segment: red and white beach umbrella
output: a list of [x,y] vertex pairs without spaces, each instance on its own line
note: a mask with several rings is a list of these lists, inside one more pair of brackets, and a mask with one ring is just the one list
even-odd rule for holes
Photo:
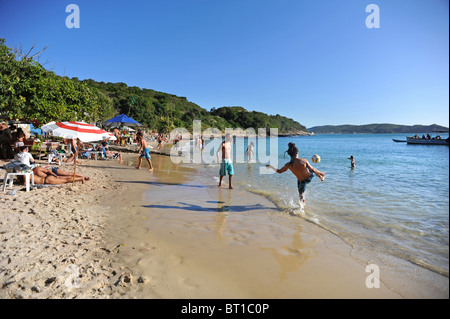
[[[43,132],[51,132],[55,136],[61,137],[69,139],[78,139],[82,142],[89,142],[98,141],[109,138],[109,133],[93,125],[88,124],[83,122],[60,122],[58,123],[52,122],[45,125],[41,128]],[[73,181],[72,185],[74,184],[75,178],[77,161],[78,153],[78,147],[76,150],[74,161],[74,170]]]
[[93,125],[82,122],[74,122],[71,121],[67,122],[51,122],[45,125],[41,128],[43,132],[47,133],[50,132],[55,136],[71,139],[78,139],[83,142],[88,142],[99,141],[110,137],[109,133]]
[[117,140],[117,139],[113,133],[109,132],[108,133],[108,137],[104,139],[106,140],[115,141]]

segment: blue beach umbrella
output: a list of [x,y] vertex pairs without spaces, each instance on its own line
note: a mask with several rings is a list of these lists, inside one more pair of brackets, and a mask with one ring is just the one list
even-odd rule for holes
[[30,132],[31,134],[40,135],[42,134],[42,130],[38,128],[34,127],[34,126],[31,122],[30,124]]
[[108,126],[143,126],[142,124],[127,116],[127,115],[122,114],[103,122],[103,125]]

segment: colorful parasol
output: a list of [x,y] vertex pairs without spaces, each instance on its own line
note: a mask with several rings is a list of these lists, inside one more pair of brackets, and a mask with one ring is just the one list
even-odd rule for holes
[[[50,132],[55,136],[62,137],[68,139],[72,139],[79,140],[82,142],[88,142],[99,141],[105,139],[110,138],[110,133],[103,130],[93,125],[82,122],[51,122],[45,125],[41,128],[43,132],[47,133]],[[79,145],[76,149],[74,161],[74,166],[73,185],[75,179]]]

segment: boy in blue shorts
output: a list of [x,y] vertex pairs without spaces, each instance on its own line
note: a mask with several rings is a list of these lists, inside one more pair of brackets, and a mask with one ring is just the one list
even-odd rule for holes
[[137,142],[141,145],[138,151],[139,153],[140,151],[140,155],[138,159],[138,165],[135,169],[140,169],[141,168],[142,158],[146,158],[149,164],[149,171],[153,173],[153,168],[151,160],[150,152],[147,141],[143,138],[143,134],[139,131],[136,135]]
[[[233,189],[232,182],[232,178],[234,174],[233,164],[232,162],[231,153],[231,149],[232,145],[231,143],[232,137],[231,139],[231,134],[227,133],[225,136],[225,140],[222,144],[221,148],[218,149],[217,154],[217,159],[220,164],[220,168],[219,173],[220,176],[219,187],[223,187],[222,186],[223,177],[228,173],[229,177],[229,189]],[[220,151],[221,153],[222,151],[222,161],[220,161],[219,156]]]

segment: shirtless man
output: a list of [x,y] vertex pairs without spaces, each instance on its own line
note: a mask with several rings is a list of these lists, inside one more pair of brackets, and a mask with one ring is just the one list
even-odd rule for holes
[[352,154],[350,157],[351,158],[347,158],[351,160],[351,168],[355,168],[355,160]]
[[158,144],[157,149],[160,150],[162,149],[163,143],[163,138],[161,134],[158,134],[157,139]]
[[289,143],[289,148],[287,152],[291,157],[291,161],[287,163],[280,169],[278,169],[270,165],[266,165],[266,167],[271,168],[280,174],[285,172],[289,169],[298,179],[298,185],[299,197],[303,204],[305,203],[305,192],[306,186],[313,178],[315,173],[322,181],[325,179],[325,173],[318,170],[311,166],[307,160],[303,158],[298,158],[298,150],[294,143]]
[[[143,137],[143,136],[142,132],[138,132],[136,136],[137,140],[137,142],[141,145],[138,151],[139,152],[141,152],[141,153],[138,159],[138,167],[137,165],[136,169],[141,169],[142,159],[144,156],[147,160],[149,164],[149,171],[153,173],[153,168],[149,151],[148,143],[147,142]],[[142,148],[142,152],[141,151]]]
[[118,145],[120,144],[120,132],[118,128],[116,126],[113,131],[113,133],[116,138],[115,144]]
[[[233,189],[232,182],[232,178],[234,174],[233,163],[232,164],[231,153],[231,149],[232,145],[231,143],[232,139],[231,134],[227,133],[225,136],[225,140],[226,141],[222,142],[221,148],[218,149],[217,154],[217,160],[220,165],[219,175],[220,175],[219,187],[223,187],[222,186],[223,177],[228,173],[229,177],[229,189]],[[220,151],[221,153],[222,151],[222,161],[220,161],[219,156]]]

